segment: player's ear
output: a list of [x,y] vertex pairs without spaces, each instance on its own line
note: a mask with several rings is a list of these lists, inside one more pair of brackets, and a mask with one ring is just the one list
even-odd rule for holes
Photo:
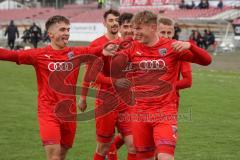
[[151,24],[151,27],[152,31],[157,31],[158,29],[157,24]]
[[52,31],[50,29],[48,32],[48,35],[50,39],[53,38],[54,35]]

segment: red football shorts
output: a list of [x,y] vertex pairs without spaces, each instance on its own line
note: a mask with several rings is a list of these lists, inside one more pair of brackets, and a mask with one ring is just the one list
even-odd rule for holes
[[[157,116],[157,112],[161,112],[160,111],[152,112],[141,111],[141,113],[135,111],[131,113],[135,114],[134,115],[134,119],[132,119],[132,132],[134,140],[134,144],[136,148],[137,153],[137,157],[140,159],[145,159],[149,158],[154,157],[155,153],[165,153],[169,154],[174,155],[175,148],[177,139],[177,113],[178,112],[174,111],[163,113],[159,113],[160,116]],[[140,116],[147,116],[143,118],[141,118],[137,117]]]
[[[111,142],[113,137],[115,133],[115,127],[117,127],[119,134],[120,132],[123,136],[127,136],[132,134],[131,129],[131,122],[122,118],[118,117],[125,114],[130,114],[129,111],[129,106],[127,109],[121,110],[115,109],[111,111],[106,114],[99,116],[95,118],[96,132],[97,141],[103,143],[107,143]],[[96,102],[96,106],[97,108],[99,104],[97,100]]]
[[42,143],[45,147],[45,145],[59,144],[64,147],[67,148],[71,148],[73,144],[76,130],[76,121],[70,122],[65,122],[58,119],[53,113],[49,113],[41,114],[39,112],[38,117],[40,131],[40,135],[42,142]]

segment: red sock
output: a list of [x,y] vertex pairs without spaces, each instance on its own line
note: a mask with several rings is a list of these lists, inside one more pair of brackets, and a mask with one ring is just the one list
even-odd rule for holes
[[116,143],[112,143],[109,150],[108,155],[107,153],[108,160],[117,160],[117,150],[115,144]]
[[136,155],[137,154],[128,153],[128,159],[126,160],[137,160]]
[[124,143],[124,141],[120,135],[118,135],[114,137],[114,142],[113,142],[118,150]]
[[97,153],[94,154],[94,159],[92,160],[105,160],[105,156],[102,156]]

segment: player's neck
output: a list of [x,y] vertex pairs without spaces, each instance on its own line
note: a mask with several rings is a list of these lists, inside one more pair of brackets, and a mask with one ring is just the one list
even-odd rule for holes
[[53,50],[62,50],[66,47],[61,47],[53,43],[50,43],[51,46]]
[[108,39],[111,41],[112,40],[114,40],[118,38],[118,34],[106,33],[105,35],[107,38]]
[[158,43],[159,41],[159,37],[156,35],[152,37],[149,42],[145,44],[146,46],[151,47]]

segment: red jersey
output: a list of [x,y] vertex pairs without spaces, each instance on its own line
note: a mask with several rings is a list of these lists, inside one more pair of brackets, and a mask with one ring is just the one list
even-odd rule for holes
[[179,77],[179,81],[180,79],[180,73],[187,72],[191,72],[192,71],[191,68],[191,64],[188,62],[181,61],[180,64]]
[[[173,86],[178,78],[179,72],[179,61],[186,61],[193,62],[204,65],[208,65],[211,61],[211,57],[209,56],[207,52],[193,45],[189,51],[179,52],[175,52],[171,45],[175,40],[164,39],[160,39],[158,43],[151,47],[146,46],[138,42],[133,42],[131,49],[125,50],[122,52],[129,57],[129,59],[133,64],[133,66],[138,66],[137,71],[133,71],[131,78],[135,87],[133,89],[135,93],[136,99],[136,108],[143,109],[164,109],[171,110],[171,108],[164,108],[167,104],[175,103],[177,100],[176,90],[174,86]],[[196,50],[201,50],[198,55],[193,54],[190,50],[193,50],[194,54]],[[177,108],[172,108],[174,110]]]
[[[110,41],[105,35],[104,35],[100,37],[91,42],[90,45],[92,47],[96,47],[102,45],[104,45]],[[109,76],[110,66],[110,61],[111,57],[102,56],[102,58],[104,62],[104,64],[102,72],[105,76]]]
[[180,61],[179,64],[179,72],[178,79],[176,83],[177,95],[180,96],[179,91],[180,89],[189,88],[190,85],[191,87],[192,81],[192,77],[191,73],[192,75],[191,64],[188,62]]
[[[101,74],[102,72],[103,76],[108,77],[110,76],[110,67],[111,57],[102,56],[103,61],[104,63],[102,71],[100,74]],[[100,37],[91,42],[90,45],[91,47],[95,47],[100,45],[104,45],[110,41],[105,35],[104,35]],[[104,84],[105,83],[101,84],[100,85],[100,89],[106,89],[112,86],[113,85],[110,85],[106,83]]]
[[[104,45],[108,42],[111,41],[104,35],[100,37],[91,42],[89,46],[91,47],[95,47],[99,46]],[[103,57],[101,57],[102,59],[104,64],[103,67],[102,72],[97,75],[103,74],[105,76],[109,74],[109,67],[110,69],[109,65],[110,65],[109,61],[110,57],[101,56]],[[83,99],[85,99],[88,93],[88,89],[90,85],[90,83],[84,81],[84,80],[83,78],[82,84],[83,90],[82,88],[81,95]],[[100,88],[102,89],[106,89],[109,88],[109,84],[102,84]],[[88,67],[90,66],[86,66],[86,70],[88,70]],[[86,76],[86,72],[84,75],[84,79]]]
[[[97,77],[96,81],[94,81],[98,84],[104,84],[113,85],[113,82],[114,78],[110,76],[108,77],[104,76],[101,72]],[[126,40],[121,38],[121,37],[118,38],[110,42],[116,44],[120,45],[119,44],[121,45],[121,42],[132,43],[130,42],[134,40],[131,38],[126,39]],[[110,63],[112,59],[108,59],[108,63]],[[113,66],[109,65],[109,67],[112,66],[110,67],[114,67],[114,65],[114,64],[112,64]],[[123,49],[126,49],[121,47],[120,46],[121,51]]]
[[[94,54],[101,53],[102,47],[90,49],[89,47],[66,47],[62,50],[55,50],[50,46],[48,46],[44,48],[26,50],[22,51],[9,51],[4,49],[0,49],[0,60],[5,60],[14,61],[18,64],[25,64],[34,66],[36,72],[38,87],[38,112],[45,113],[51,113],[56,105],[64,99],[68,99],[73,100],[73,104],[75,107],[75,91],[79,68],[79,64],[69,60],[83,54]],[[66,86],[70,84],[70,87]],[[67,90],[61,89],[66,88]]]

